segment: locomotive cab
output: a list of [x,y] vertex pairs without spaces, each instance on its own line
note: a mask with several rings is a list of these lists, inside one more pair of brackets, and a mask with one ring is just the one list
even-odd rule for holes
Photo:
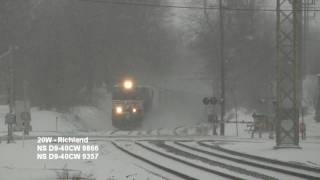
[[142,121],[146,113],[151,109],[153,92],[150,88],[138,86],[134,86],[134,84],[130,81],[125,81],[122,86],[117,85],[113,87],[112,94],[112,122],[113,126],[118,128],[125,129],[129,129],[141,126]]

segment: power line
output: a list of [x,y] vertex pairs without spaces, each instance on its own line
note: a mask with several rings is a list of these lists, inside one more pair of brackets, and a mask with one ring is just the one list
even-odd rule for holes
[[180,5],[164,4],[145,3],[143,3],[137,2],[139,3],[134,2],[130,2],[107,0],[78,0],[81,1],[87,2],[100,3],[111,4],[116,5],[133,6],[138,6],[155,7],[171,8],[184,9],[197,9],[201,10],[206,9],[219,9],[219,7],[213,6],[206,7],[198,6],[184,6]]
[[[211,10],[219,10],[219,6],[209,6],[205,7],[201,6],[191,6],[181,5],[167,4],[163,4],[147,3],[145,2],[141,3],[136,1],[134,2],[117,1],[113,0],[77,0],[79,1],[95,3],[101,3],[117,5],[128,6],[142,6],[147,7],[162,8],[166,8],[185,9],[204,10],[204,9]],[[272,12],[276,12],[277,10],[278,9],[270,8],[238,8],[224,7],[222,8],[226,11],[257,11]],[[283,9],[280,11],[295,11],[306,12],[304,11],[313,12],[320,12],[320,8],[318,6],[317,8],[307,9],[294,9],[296,10],[290,9]]]

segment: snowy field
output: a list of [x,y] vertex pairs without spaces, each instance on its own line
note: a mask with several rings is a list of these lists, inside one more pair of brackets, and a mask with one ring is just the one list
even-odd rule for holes
[[274,150],[273,148],[275,144],[274,140],[266,140],[263,142],[258,143],[242,142],[230,143],[222,145],[222,147],[230,149],[230,150],[242,152],[248,154],[262,156],[268,158],[276,159],[284,161],[291,162],[299,164],[306,164],[312,166],[320,167],[320,158],[319,154],[320,150],[320,140],[308,140],[300,142],[301,149],[280,149]]
[[[300,145],[301,149],[282,149],[274,150],[273,148],[275,145],[275,140],[268,140],[268,134],[264,134],[261,143],[239,142],[230,144],[231,143],[223,145],[223,147],[233,150],[255,155],[261,156],[269,158],[277,159],[290,162],[307,164],[312,166],[316,166],[320,167],[320,158],[319,154],[320,150],[320,123],[316,123],[314,120],[314,111],[305,117],[305,121],[307,129],[307,140],[300,140]],[[243,133],[240,137],[245,137],[250,138],[250,134]],[[255,135],[256,137],[259,135]]]
[[81,177],[83,178],[104,180],[127,179],[131,180],[136,179],[163,179],[157,174],[167,175],[167,174],[143,163],[123,153],[117,149],[109,142],[99,142],[99,158],[93,161],[87,160],[36,160],[36,144],[35,140],[27,140],[24,147],[22,147],[22,141],[17,141],[16,143],[8,145],[4,143],[0,144],[0,153],[7,156],[1,156],[0,161],[0,180],[18,180],[22,179],[27,180],[57,179],[61,176],[66,177],[63,173],[68,173],[69,178],[76,177]]

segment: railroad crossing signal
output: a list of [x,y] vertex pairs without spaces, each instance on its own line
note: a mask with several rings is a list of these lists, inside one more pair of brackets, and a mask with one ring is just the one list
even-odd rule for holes
[[25,136],[26,135],[28,135],[30,130],[31,130],[30,121],[31,121],[31,117],[29,112],[23,112],[20,114],[22,121],[22,123]]
[[215,97],[204,97],[202,103],[203,101],[203,103],[206,107],[206,109],[208,117],[208,122],[212,124],[213,134],[213,135],[217,135],[216,128],[217,128],[218,120],[217,116],[214,109],[214,104],[215,106],[218,102],[217,98]]
[[17,123],[16,122],[16,118],[15,114],[11,113],[7,113],[5,117],[5,124],[9,125],[8,126],[8,132],[7,143],[10,143],[10,141],[13,141],[13,124]]
[[216,97],[205,97],[205,99],[204,97],[202,101],[204,105],[210,105],[208,104],[215,105],[216,105],[218,101]]
[[7,125],[11,124],[15,124],[16,122],[16,116],[15,115],[11,113],[7,113],[5,117],[5,124],[9,124]]
[[24,101],[18,100],[16,101],[15,102],[15,106],[16,120],[16,124],[14,125],[14,129],[17,131],[22,131],[31,128],[27,128],[30,126],[31,119],[30,106],[30,102],[28,101]]

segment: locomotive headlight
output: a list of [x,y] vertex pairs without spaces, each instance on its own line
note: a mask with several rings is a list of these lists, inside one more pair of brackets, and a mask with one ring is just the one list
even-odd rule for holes
[[132,112],[135,113],[137,112],[137,109],[136,108],[132,108]]
[[125,80],[127,81],[124,81],[123,86],[125,89],[129,90],[133,88],[133,82],[129,80]]
[[123,112],[123,108],[121,106],[117,106],[116,109],[116,113],[118,114],[122,114]]

